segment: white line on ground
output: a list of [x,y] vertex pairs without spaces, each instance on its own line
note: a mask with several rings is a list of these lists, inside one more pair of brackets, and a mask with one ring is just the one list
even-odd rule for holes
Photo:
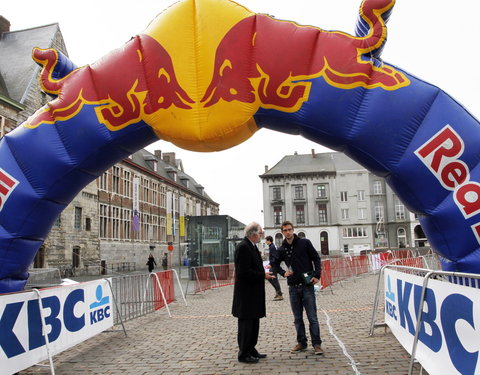
[[334,332],[333,328],[330,323],[330,317],[326,311],[322,310],[326,317],[326,323],[328,327],[330,334],[335,338],[343,352],[345,356],[349,359],[351,366],[354,371],[355,375],[361,375],[360,371],[357,369],[355,360],[351,357],[346,348],[344,344],[338,337]]

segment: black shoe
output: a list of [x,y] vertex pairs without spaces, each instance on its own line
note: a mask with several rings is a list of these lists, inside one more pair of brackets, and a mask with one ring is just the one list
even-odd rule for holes
[[263,359],[267,357],[267,355],[265,354],[261,354],[257,352],[256,354],[252,355],[252,356],[257,358],[259,359]]
[[258,363],[259,359],[256,357],[250,356],[249,356],[242,358],[238,358],[238,361],[244,363]]

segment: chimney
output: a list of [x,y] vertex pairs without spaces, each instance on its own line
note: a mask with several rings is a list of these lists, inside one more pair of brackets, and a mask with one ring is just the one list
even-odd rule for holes
[[9,32],[10,30],[10,23],[7,19],[0,15],[0,34],[2,33]]
[[154,153],[155,156],[158,160],[162,160],[162,151],[160,150],[155,150]]
[[315,149],[311,149],[312,157],[313,158],[317,157],[316,156]]
[[265,172],[265,173],[268,172],[268,165],[266,165],[264,166]]
[[175,164],[176,158],[175,152],[164,152],[163,155],[163,161],[168,164],[175,167],[177,166]]

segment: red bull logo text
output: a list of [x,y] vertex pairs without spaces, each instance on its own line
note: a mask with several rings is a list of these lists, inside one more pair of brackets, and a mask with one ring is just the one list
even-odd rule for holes
[[[454,192],[454,201],[466,220],[476,215],[480,214],[480,183],[470,180],[470,170],[467,164],[458,158],[464,153],[465,145],[463,140],[458,133],[449,125],[446,126],[417,149],[415,153],[442,185],[446,189]],[[479,243],[480,243],[480,221],[471,227]]]

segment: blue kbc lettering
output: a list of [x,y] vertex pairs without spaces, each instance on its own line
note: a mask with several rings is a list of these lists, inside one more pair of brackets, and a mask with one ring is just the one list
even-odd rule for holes
[[[47,342],[42,332],[42,326],[39,301],[36,299],[23,302],[18,302],[7,304],[0,318],[0,347],[8,358],[14,357],[23,353],[27,350],[33,350],[42,346]],[[85,293],[83,289],[77,289],[70,292],[66,298],[62,306],[60,299],[56,296],[51,296],[42,298],[43,311],[49,315],[44,317],[48,332],[48,341],[51,343],[58,339],[63,329],[73,333],[81,330],[86,324],[86,319],[85,314],[78,316],[75,315],[75,306],[80,303],[85,303]],[[111,314],[109,300],[108,296],[102,298],[102,288],[99,284],[96,291],[97,301],[89,305],[90,309],[96,307],[98,308],[90,312],[90,324],[92,325],[110,317]],[[14,328],[17,321],[25,304],[26,304],[27,323],[28,333],[28,348],[24,347],[15,333]]]
[[[432,289],[427,288],[419,333],[419,340],[434,352],[438,352],[443,345],[442,334],[442,329],[450,359],[455,368],[462,374],[474,374],[477,363],[479,352],[469,352],[464,348],[455,328],[457,320],[463,320],[475,328],[473,313],[473,301],[461,294],[452,294],[444,299],[438,312],[435,294]],[[401,327],[408,331],[411,335],[415,335],[415,326],[418,316],[418,310],[421,300],[422,286],[414,284],[397,279],[397,310],[394,304],[386,300],[386,313],[401,323]],[[413,298],[414,318],[409,309],[409,303]]]

